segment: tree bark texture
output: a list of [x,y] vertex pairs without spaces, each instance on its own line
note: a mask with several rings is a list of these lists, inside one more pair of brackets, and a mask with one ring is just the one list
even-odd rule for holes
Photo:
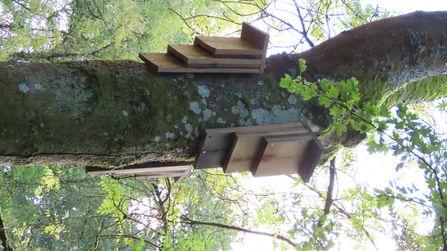
[[[372,102],[392,106],[397,100],[415,102],[435,99],[447,95],[439,87],[439,82],[446,82],[447,63],[447,12],[418,12],[382,20],[364,25],[345,32],[303,53],[294,55],[282,54],[268,57],[265,74],[197,74],[193,76],[182,74],[157,74],[147,69],[144,64],[131,61],[89,61],[46,64],[42,63],[0,62],[0,165],[93,165],[105,167],[115,167],[153,161],[189,161],[194,155],[198,144],[200,132],[205,128],[287,123],[304,121],[311,123],[316,130],[329,127],[331,119],[327,112],[312,101],[306,103],[298,96],[288,93],[279,87],[278,80],[286,73],[293,76],[299,75],[297,63],[299,57],[307,60],[309,69],[303,76],[309,80],[324,78],[338,80],[355,77],[361,82],[360,87],[366,99]],[[360,138],[354,132],[341,137],[324,141],[327,146],[357,144]]]

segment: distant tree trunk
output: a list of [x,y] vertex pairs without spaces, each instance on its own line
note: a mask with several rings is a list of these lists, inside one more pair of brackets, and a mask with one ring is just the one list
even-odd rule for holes
[[[0,165],[73,165],[120,166],[151,161],[184,161],[192,158],[196,150],[199,132],[205,128],[285,123],[307,121],[315,128],[326,129],[332,122],[326,111],[312,102],[303,102],[298,96],[285,92],[278,84],[279,78],[286,74],[297,76],[297,59],[302,58],[307,60],[309,70],[303,75],[308,79],[328,78],[337,80],[355,77],[360,81],[364,98],[390,107],[396,101],[417,102],[447,96],[439,87],[439,82],[446,82],[447,64],[447,12],[415,13],[382,20],[364,25],[343,33],[301,54],[291,55],[284,54],[272,56],[268,59],[265,74],[197,74],[193,76],[182,74],[156,74],[147,69],[144,64],[131,61],[89,61],[47,64],[7,62],[0,63]],[[349,132],[342,137],[323,140],[326,146],[355,145],[362,139],[357,133]]]
[[8,237],[6,232],[6,228],[3,220],[3,216],[1,210],[0,212],[0,241],[1,239],[2,250],[7,251],[13,251],[13,248],[10,246]]

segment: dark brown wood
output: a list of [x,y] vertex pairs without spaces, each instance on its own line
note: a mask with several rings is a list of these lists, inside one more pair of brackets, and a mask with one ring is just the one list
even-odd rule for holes
[[275,175],[286,175],[299,173],[298,172],[300,168],[300,163],[306,153],[306,150],[310,141],[313,140],[312,135],[308,133],[304,134],[272,136],[263,137],[261,143],[261,149],[257,158],[257,162],[253,167],[251,171],[254,177],[270,176]]
[[243,59],[221,58],[214,58],[210,53],[198,46],[191,45],[170,44],[168,47],[168,52],[172,54],[176,57],[180,59],[185,63],[188,68],[259,68],[261,64],[262,59]]
[[274,135],[297,134],[307,132],[307,130],[303,125],[303,123],[289,123],[287,124],[261,125],[259,126],[235,127],[211,129],[206,129],[202,136],[202,140],[196,155],[194,166],[196,169],[200,169],[222,167],[224,166],[230,153],[236,133],[241,137],[258,137],[270,135]]
[[194,168],[197,169],[215,168],[222,167],[227,157],[233,141],[233,136],[232,132],[225,132],[215,131],[218,129],[206,129],[204,134],[202,137],[202,141],[197,152],[194,164]]
[[185,62],[184,64],[181,60],[170,54],[162,53],[140,53],[139,56],[148,66],[154,70],[159,73],[259,73],[259,68],[187,68]]
[[185,168],[185,171],[179,176],[174,177],[174,181],[177,183],[182,182],[183,180],[193,168],[192,164],[191,166],[190,164],[186,170]]
[[241,38],[246,41],[255,46],[255,47],[263,50],[262,61],[260,67],[260,73],[263,73],[264,71],[265,64],[266,60],[266,52],[268,47],[269,35],[269,34],[264,32],[253,26],[245,22],[244,22],[242,27]]
[[176,182],[180,182],[189,172],[192,168],[191,162],[148,162],[150,163],[132,165],[121,168],[112,169],[100,168],[102,167],[86,166],[85,169],[87,174],[101,174],[124,175],[134,175],[137,179],[152,178],[170,177],[174,177]]
[[199,46],[210,52],[215,58],[235,57],[240,58],[244,58],[244,56],[248,56],[248,58],[256,58],[261,59],[263,54],[263,50],[257,48],[248,42],[240,38],[230,37],[219,37],[201,36],[197,36],[195,39],[194,44]]
[[247,135],[235,133],[233,143],[226,161],[223,167],[225,173],[243,172],[247,172],[251,170],[253,166],[256,162],[256,157],[260,149],[256,146],[259,146],[262,139],[261,137],[250,137],[250,135]]
[[222,167],[223,167],[225,173],[242,172],[251,171],[257,164],[258,159],[258,155],[261,149],[261,142],[263,137],[268,136],[279,135],[283,136],[288,135],[288,136],[295,135],[301,133],[308,133],[307,129],[303,125],[298,125],[291,128],[286,127],[278,128],[273,127],[268,129],[266,128],[261,131],[257,131],[256,129],[237,132],[235,132],[233,143],[228,155],[227,159]]
[[285,124],[239,127],[210,129],[206,129],[204,134],[193,165],[196,169],[200,169],[222,167],[225,173],[252,171],[253,176],[257,177],[275,175],[283,175],[299,173],[305,182],[308,182],[319,159],[323,150],[322,146],[310,128],[306,123],[293,123],[289,124]]
[[[312,175],[317,165],[322,153],[324,149],[323,145],[321,143],[313,133],[312,135],[313,139],[310,143],[306,152],[305,156],[300,164],[301,167],[298,173],[303,181],[306,183],[309,182]],[[310,128],[307,123],[303,123],[304,126],[310,130]]]
[[269,38],[269,34],[264,32],[248,23],[244,22],[242,26],[241,39],[248,42],[249,43],[255,47],[262,50],[265,50],[267,46]]
[[139,53],[139,57],[151,68],[157,72],[184,72],[186,68],[186,65],[182,62],[173,56],[165,53]]
[[266,52],[268,43],[269,35],[263,32],[247,23],[243,23],[241,38],[229,37],[215,37],[199,36],[195,38],[194,45],[168,45],[168,49],[167,53],[140,53],[139,56],[149,67],[160,73],[164,72],[175,73],[263,73],[266,60]]

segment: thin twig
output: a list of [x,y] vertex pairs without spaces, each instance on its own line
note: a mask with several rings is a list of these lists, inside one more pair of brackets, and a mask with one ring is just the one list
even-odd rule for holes
[[192,220],[188,218],[185,216],[181,216],[181,223],[183,223],[193,225],[204,225],[213,226],[226,229],[234,230],[247,233],[266,236],[280,240],[285,242],[294,247],[295,247],[299,244],[293,242],[293,241],[283,236],[278,234],[274,234],[257,231],[247,229],[239,227],[228,225],[218,223],[206,222]]
[[335,165],[335,156],[330,162],[330,167],[329,169],[330,173],[329,180],[329,184],[327,193],[325,206],[324,211],[325,215],[328,215],[330,212],[331,207],[333,203],[333,193],[335,177],[336,172]]

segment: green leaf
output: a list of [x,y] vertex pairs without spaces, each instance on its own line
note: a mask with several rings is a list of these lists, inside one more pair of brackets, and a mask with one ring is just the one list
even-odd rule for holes
[[418,131],[422,134],[422,135],[427,136],[431,133],[431,130],[428,128],[423,128]]
[[378,130],[383,132],[384,131],[388,128],[388,125],[386,121],[379,121],[378,124]]
[[322,80],[318,81],[319,84],[321,89],[326,92],[329,90],[329,86],[330,86],[329,82],[326,80]]
[[398,107],[397,114],[399,118],[403,118],[405,117],[407,113],[408,107],[402,104],[399,104]]
[[431,145],[426,149],[427,153],[431,153],[437,151],[441,150],[440,149],[440,147],[436,145]]
[[376,106],[372,105],[368,102],[364,102],[366,103],[363,103],[364,108],[366,113],[370,116],[378,116],[379,114],[379,108]]
[[398,164],[395,169],[397,171],[403,168],[405,163],[406,162],[402,162]]
[[347,80],[349,81],[347,81],[351,86],[351,90],[354,90],[355,88],[359,83],[357,79],[353,77]]
[[441,102],[437,107],[440,111],[445,111],[447,107],[447,102],[444,100],[442,101]]
[[339,91],[342,93],[346,93],[350,91],[351,89],[349,85],[349,83],[348,85],[345,81],[341,80],[343,81],[338,82],[339,87]]
[[329,89],[328,93],[327,91],[327,96],[331,98],[337,98],[339,94],[338,88],[334,87],[335,86],[330,86]]
[[301,93],[302,97],[303,95],[303,100],[307,100],[306,101],[318,95],[317,91],[316,90],[317,87],[316,86],[314,83],[311,83],[310,86],[303,86],[303,90],[304,89]]
[[339,122],[336,122],[332,125],[334,125],[336,132],[338,136],[341,136],[342,134],[347,132],[347,128],[346,125],[343,124]]
[[330,110],[330,115],[332,115],[336,118],[338,118],[343,114],[343,110],[339,107],[337,106],[333,106],[335,107],[331,107]]
[[365,200],[370,201],[373,199],[374,199],[374,197],[366,193],[362,195],[362,196]]
[[377,144],[377,142],[373,140],[370,141],[365,144],[368,146],[367,151],[372,154],[373,153],[378,152],[378,151],[380,148],[379,144]]
[[446,208],[442,205],[438,203],[434,203],[433,206],[438,217],[444,217],[447,213],[447,208]]
[[351,92],[350,97],[350,99],[354,101],[358,101],[360,100],[360,96],[358,92]]
[[322,105],[327,108],[331,106],[332,103],[330,99],[325,96],[319,96],[319,104]]
[[280,82],[280,86],[284,88],[289,88],[290,84],[293,83],[293,80],[290,75],[287,74],[286,73],[284,78],[281,78]]
[[302,59],[299,59],[299,68],[301,73],[305,71],[306,71],[307,67],[306,64],[306,60]]
[[381,106],[380,109],[379,115],[382,117],[386,117],[387,118],[391,117],[391,113],[385,106]]

